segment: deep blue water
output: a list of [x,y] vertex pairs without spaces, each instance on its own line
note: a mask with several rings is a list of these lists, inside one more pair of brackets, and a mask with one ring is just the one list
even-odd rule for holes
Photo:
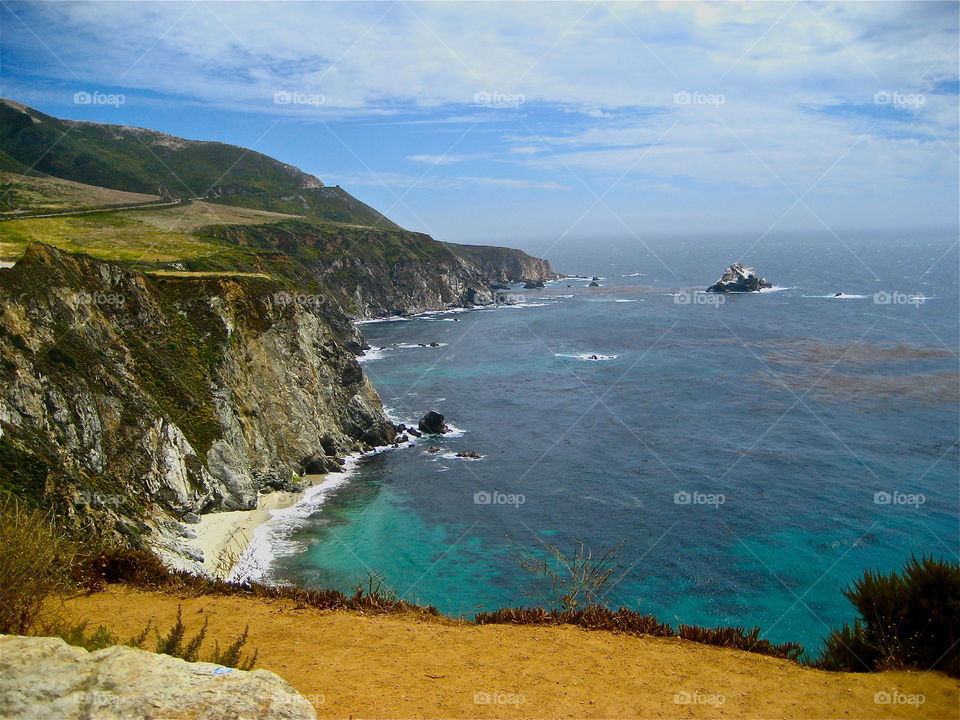
[[[955,235],[925,232],[837,238],[831,234],[768,238],[744,256],[754,238],[648,241],[651,252],[632,239],[600,246],[569,242],[547,253],[557,271],[601,276],[603,288],[587,291],[584,282],[561,281],[527,297],[530,305],[363,325],[368,343],[388,348],[363,366],[396,419],[412,421],[434,408],[464,433],[369,457],[291,536],[299,551],[277,559],[271,571],[275,580],[347,590],[374,570],[398,593],[456,616],[526,602],[538,583],[518,565],[511,552],[549,542],[571,551],[578,539],[597,550],[623,543],[619,553],[622,579],[604,599],[608,604],[639,608],[672,623],[757,626],[773,641],[796,640],[815,650],[828,629],[853,616],[840,590],[868,568],[896,569],[914,552],[958,558],[958,256]],[[685,287],[705,288],[736,258],[756,268],[783,290],[725,297],[722,305],[679,302],[674,293]],[[523,495],[523,504],[479,504],[476,492]],[[723,504],[677,503],[682,492],[723,497]],[[896,493],[913,504],[875,502],[877,492]],[[471,461],[448,457],[458,450],[478,451],[484,459]],[[875,303],[875,292],[904,293],[888,304]],[[397,347],[433,341],[446,344],[439,348]],[[594,361],[576,356],[595,353],[616,358]],[[932,299],[897,304],[913,294]],[[862,298],[829,298],[839,290]]]

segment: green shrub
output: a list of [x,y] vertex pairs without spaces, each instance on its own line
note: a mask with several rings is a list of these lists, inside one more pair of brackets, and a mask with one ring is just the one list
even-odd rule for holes
[[23,502],[6,493],[0,493],[0,634],[28,634],[35,625],[45,605],[62,599],[74,586],[71,571],[76,551],[74,544],[65,538],[48,512],[25,506]]
[[215,640],[214,650],[202,657],[200,651],[208,631],[209,619],[205,618],[201,627],[189,640],[182,617],[182,608],[178,606],[177,619],[168,631],[162,634],[148,622],[139,634],[122,643],[120,637],[106,626],[99,626],[92,630],[88,630],[88,622],[73,624],[58,622],[41,626],[39,634],[59,637],[69,644],[93,651],[120,644],[143,649],[148,637],[153,634],[156,638],[154,651],[159,654],[165,654],[191,662],[201,661],[244,670],[252,669],[259,653],[255,650],[252,655],[244,656],[243,650],[248,638],[248,628],[223,650]]
[[897,668],[939,669],[956,677],[960,675],[960,564],[928,557],[911,557],[901,572],[887,574],[867,572],[843,593],[854,606],[859,616],[852,625],[846,624],[829,634],[824,650],[816,665],[825,669],[861,672]]

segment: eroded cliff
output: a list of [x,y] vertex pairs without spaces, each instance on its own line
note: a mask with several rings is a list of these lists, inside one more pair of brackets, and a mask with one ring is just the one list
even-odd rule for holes
[[54,506],[73,522],[134,542],[155,542],[176,551],[177,518],[193,513],[254,507],[259,490],[294,482],[310,456],[345,453],[393,441],[395,432],[354,356],[360,338],[332,303],[291,301],[291,288],[265,277],[153,277],[127,268],[34,243],[13,269],[0,270],[0,484],[18,495]]

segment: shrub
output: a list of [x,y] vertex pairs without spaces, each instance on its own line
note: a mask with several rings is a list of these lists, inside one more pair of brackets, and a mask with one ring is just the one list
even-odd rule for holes
[[919,559],[911,557],[901,572],[886,574],[868,571],[844,593],[853,605],[859,616],[852,625],[846,624],[829,634],[824,650],[816,665],[825,669],[864,672],[894,668],[938,669],[960,677],[960,564],[924,556]]
[[[549,605],[571,611],[580,606],[592,606],[598,603],[605,588],[612,589],[617,583],[610,583],[611,577],[617,568],[616,557],[623,544],[604,549],[596,554],[581,541],[577,541],[577,546],[572,553],[566,553],[557,546],[540,541],[547,556],[532,553],[520,548],[513,553],[521,568],[545,580],[548,586],[546,601]],[[535,603],[538,598],[528,593]]]
[[73,588],[71,570],[76,552],[74,544],[65,538],[48,512],[28,507],[11,495],[0,492],[0,634],[26,634],[34,627],[45,604],[60,599]]
[[477,624],[520,624],[551,625],[568,624],[592,630],[604,630],[635,635],[648,635],[662,637],[678,637],[700,643],[733,648],[793,660],[798,659],[804,652],[803,646],[796,643],[773,644],[768,640],[759,638],[760,632],[759,627],[746,632],[743,628],[706,628],[682,625],[675,629],[651,615],[646,615],[623,607],[615,611],[601,605],[592,605],[581,609],[550,612],[543,608],[503,608],[490,613],[479,613],[476,617]]
[[93,651],[121,644],[142,649],[151,633],[156,637],[154,652],[180,658],[190,662],[202,661],[245,670],[252,670],[258,655],[257,650],[247,657],[242,654],[248,638],[248,628],[222,651],[219,642],[215,641],[213,651],[201,657],[200,651],[206,637],[210,621],[206,617],[201,627],[188,641],[185,626],[182,619],[182,608],[178,606],[177,619],[168,632],[162,634],[148,622],[140,633],[123,643],[117,634],[104,625],[89,631],[87,622],[74,624],[56,623],[41,626],[41,634],[60,637],[69,644]]

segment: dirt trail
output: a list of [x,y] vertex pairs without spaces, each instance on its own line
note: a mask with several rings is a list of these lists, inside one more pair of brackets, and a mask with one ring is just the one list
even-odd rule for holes
[[137,634],[149,618],[165,630],[173,623],[179,603],[189,630],[197,629],[205,616],[210,619],[209,643],[228,640],[250,624],[249,647],[260,650],[257,666],[277,672],[311,700],[322,718],[958,718],[960,711],[957,682],[939,673],[840,674],[817,671],[765,656],[664,638],[640,638],[568,627],[481,626],[409,616],[363,616],[356,613],[297,609],[289,602],[268,602],[238,597],[183,597],[112,587],[108,591],[70,601],[66,609],[71,617],[110,626],[124,638]]

